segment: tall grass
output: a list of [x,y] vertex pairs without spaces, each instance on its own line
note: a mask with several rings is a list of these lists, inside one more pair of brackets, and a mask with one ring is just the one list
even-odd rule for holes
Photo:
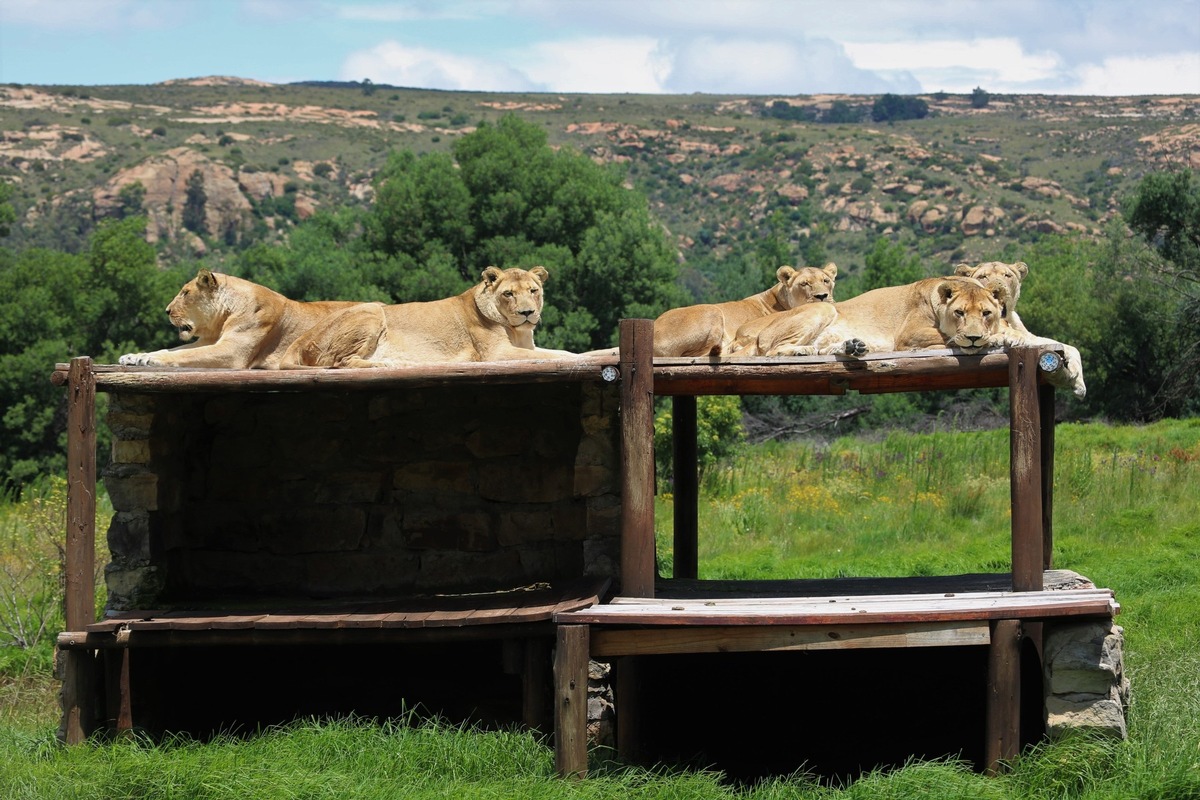
[[[0,798],[520,798],[717,798],[855,800],[980,798],[984,800],[1200,798],[1200,566],[1200,420],[1144,426],[1063,425],[1057,428],[1055,514],[1055,565],[1077,571],[1116,591],[1133,696],[1127,741],[1078,736],[1038,746],[1022,754],[1001,777],[984,777],[955,760],[913,762],[901,769],[872,772],[845,786],[825,786],[801,775],[777,778],[752,787],[732,786],[712,772],[622,768],[597,760],[591,777],[581,783],[555,778],[551,745],[530,732],[482,732],[435,722],[302,721],[246,738],[223,738],[203,744],[182,739],[155,743],[135,739],[68,749],[56,745],[51,676],[36,676],[44,690],[17,703],[0,691]],[[944,574],[1009,569],[1008,437],[1003,432],[894,435],[879,440],[843,439],[823,448],[797,443],[755,446],[707,472],[701,499],[701,576],[759,578]],[[660,559],[669,571],[672,500],[663,495],[658,502]]]

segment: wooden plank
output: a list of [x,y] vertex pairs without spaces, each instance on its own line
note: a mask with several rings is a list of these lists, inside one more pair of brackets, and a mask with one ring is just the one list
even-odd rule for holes
[[1010,478],[1013,589],[1019,591],[1038,591],[1042,589],[1043,553],[1042,532],[1043,528],[1042,505],[1043,488],[1041,470],[1042,460],[1040,406],[1037,380],[1039,349],[1032,347],[1012,348],[1009,359],[1010,401]]
[[584,623],[595,625],[657,625],[662,626],[715,625],[824,625],[984,620],[1004,618],[1042,619],[1069,616],[1113,616],[1120,612],[1110,589],[1093,589],[1049,592],[988,593],[981,596],[959,595],[951,597],[907,596],[854,598],[851,602],[830,602],[830,598],[794,598],[792,602],[774,600],[762,603],[744,600],[738,602],[685,600],[637,603],[635,598],[554,615],[559,624]]
[[673,573],[674,578],[695,579],[698,574],[698,515],[699,487],[698,483],[697,400],[695,396],[677,394],[672,400],[673,474],[674,511],[673,530]]
[[1001,771],[1017,756],[1019,748],[1021,690],[1020,677],[1020,658],[1021,624],[1019,620],[1006,619],[992,622],[992,640],[989,648],[985,730],[985,748],[984,759],[986,770],[993,775]]
[[655,381],[652,367],[653,355],[653,320],[627,319],[620,322],[621,424],[622,491],[621,516],[621,587],[625,593],[647,596],[653,596],[655,571],[653,416]]
[[706,653],[925,647],[940,646],[985,646],[990,642],[989,624],[985,622],[916,623],[905,625],[851,625],[814,627],[774,626],[732,626],[612,629],[598,626],[592,633],[591,655],[601,658],[634,655],[655,655],[689,653]]
[[[238,370],[95,365],[97,387],[103,391],[133,391],[141,393],[231,391],[248,392],[357,390],[430,387],[463,384],[507,384],[576,381],[606,381],[601,372],[605,366],[614,366],[618,360],[612,356],[581,356],[567,359],[536,359],[496,362],[442,362],[389,368],[276,370]],[[67,366],[59,363],[51,375],[52,382],[61,385],[68,382]]]
[[850,389],[865,393],[998,387],[1007,385],[1008,354],[1002,350],[969,356],[950,349],[873,354],[860,359],[830,356],[792,358],[766,357],[695,359],[655,359],[655,393],[661,395],[698,394],[841,394]]
[[589,642],[589,628],[584,625],[562,625],[557,628],[553,673],[555,690],[555,768],[560,777],[585,778],[587,771],[587,709]]

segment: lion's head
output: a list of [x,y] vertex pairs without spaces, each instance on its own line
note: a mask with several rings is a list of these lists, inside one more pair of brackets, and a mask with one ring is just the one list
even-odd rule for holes
[[220,287],[216,275],[203,267],[194,278],[185,284],[166,308],[171,324],[178,330],[180,339],[186,342],[195,339],[205,342],[215,341],[220,335],[222,322],[227,314],[220,299]]
[[482,283],[476,288],[475,299],[480,312],[487,318],[511,328],[531,331],[540,321],[544,301],[543,286],[548,277],[548,271],[540,265],[529,269],[513,268],[502,270],[494,266],[488,266],[482,273]]
[[934,308],[938,328],[946,338],[947,343],[969,353],[973,353],[997,343],[1005,298],[1003,287],[985,288],[970,281],[948,279],[937,285]]
[[988,288],[1002,287],[1006,295],[1006,304],[1008,311],[1016,308],[1020,293],[1021,284],[1028,273],[1028,265],[1023,262],[1008,263],[996,261],[979,263],[973,266],[965,263],[959,264],[955,267],[955,275],[973,278]]
[[775,276],[783,287],[783,300],[787,308],[794,308],[812,302],[834,302],[834,287],[838,270],[836,265],[830,261],[824,268],[806,267],[795,269],[790,266],[780,266]]

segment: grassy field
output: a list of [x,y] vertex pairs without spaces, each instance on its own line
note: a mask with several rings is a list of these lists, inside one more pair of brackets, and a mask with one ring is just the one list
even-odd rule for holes
[[[56,744],[57,712],[54,683],[40,659],[9,659],[0,686],[0,796],[7,798],[502,798],[822,798],[978,798],[1002,800],[1065,798],[1186,800],[1200,795],[1200,551],[1200,419],[1144,426],[1061,425],[1057,435],[1055,501],[1055,566],[1075,570],[1117,593],[1125,635],[1125,667],[1133,685],[1127,742],[1081,737],[1040,745],[1022,754],[1007,773],[990,779],[953,760],[912,763],[900,770],[872,772],[845,786],[827,786],[802,776],[782,777],[751,787],[729,785],[717,772],[627,769],[597,759],[590,779],[575,783],[555,778],[550,744],[522,731],[484,732],[434,723],[375,725],[356,720],[304,721],[256,736],[205,743],[128,741],[65,749]],[[912,575],[1005,570],[1008,566],[1008,439],[1005,431],[843,439],[818,448],[798,442],[755,446],[707,472],[702,489],[700,575],[749,578]],[[670,562],[671,498],[659,496],[660,561]],[[18,514],[0,508],[5,564],[14,561]]]

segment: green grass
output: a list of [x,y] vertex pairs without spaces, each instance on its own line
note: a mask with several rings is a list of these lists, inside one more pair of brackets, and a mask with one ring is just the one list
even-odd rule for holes
[[[183,739],[159,743],[135,740],[68,748],[56,744],[55,682],[47,674],[0,681],[0,796],[7,798],[477,798],[712,798],[856,800],[977,798],[988,800],[1200,798],[1200,565],[1200,419],[1144,426],[1061,425],[1056,436],[1055,566],[1076,570],[1115,591],[1125,632],[1125,666],[1133,687],[1127,741],[1076,736],[1028,750],[1000,777],[983,777],[956,760],[913,762],[901,769],[868,773],[847,786],[824,786],[803,777],[780,778],[752,787],[734,787],[712,772],[628,769],[596,759],[591,777],[581,782],[555,778],[551,746],[530,732],[482,732],[435,722],[372,724],[361,720],[303,721],[246,738],[225,738],[203,744]],[[1008,569],[1008,437],[1001,431],[847,439],[819,448],[796,443],[756,446],[706,474],[701,505],[701,575],[748,578],[942,574]],[[659,497],[660,559],[669,565],[671,499]]]

